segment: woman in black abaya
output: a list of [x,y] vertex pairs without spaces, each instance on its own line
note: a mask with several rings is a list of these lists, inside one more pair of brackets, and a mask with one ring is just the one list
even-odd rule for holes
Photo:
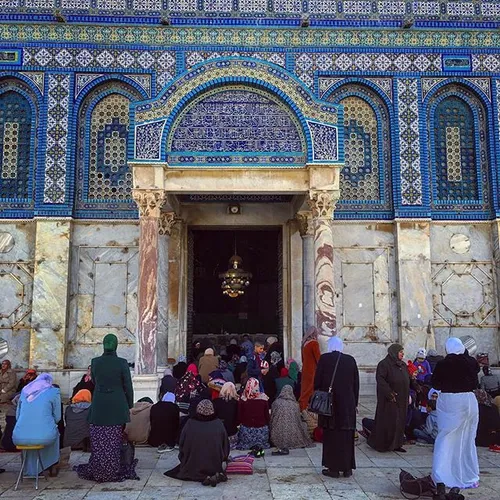
[[333,385],[333,418],[319,415],[318,425],[323,428],[323,446],[322,465],[326,468],[321,472],[326,476],[338,478],[342,471],[345,478],[352,475],[352,470],[356,468],[355,459],[355,444],[356,412],[359,396],[359,374],[356,362],[352,356],[343,354],[343,343],[341,339],[335,336],[328,341],[328,348],[330,352],[321,356],[318,363],[314,383],[314,389],[328,392],[337,360],[339,362]]

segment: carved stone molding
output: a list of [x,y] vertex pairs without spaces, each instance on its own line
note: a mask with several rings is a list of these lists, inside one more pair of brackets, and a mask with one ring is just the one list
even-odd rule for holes
[[170,236],[172,228],[179,219],[176,216],[175,212],[161,212],[159,222],[159,235],[164,236]]
[[166,198],[166,193],[162,190],[133,190],[132,195],[139,208],[139,213],[141,217],[160,217],[160,210]]
[[312,215],[313,219],[323,219],[332,220],[336,204],[339,198],[339,194],[338,191],[314,189],[309,191],[309,198],[308,203],[312,211]]
[[312,212],[308,211],[301,211],[296,214],[295,218],[298,224],[299,230],[301,237],[309,237],[314,235],[314,228],[312,218]]

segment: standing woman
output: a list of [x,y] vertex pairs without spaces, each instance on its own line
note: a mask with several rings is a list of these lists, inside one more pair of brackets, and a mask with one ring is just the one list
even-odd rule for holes
[[433,461],[432,475],[438,489],[438,498],[444,498],[445,486],[463,488],[468,488],[477,486],[479,479],[479,467],[475,441],[479,418],[479,413],[477,400],[473,391],[477,388],[479,368],[477,361],[468,355],[461,340],[450,336],[445,345],[447,355],[444,360],[438,362],[432,377],[433,388],[442,391],[437,402],[437,411],[438,433],[435,443]]
[[403,360],[404,354],[404,348],[399,344],[393,344],[388,349],[388,354],[377,366],[376,376],[377,394],[377,403],[374,428],[368,439],[368,443],[371,447],[380,452],[392,451],[407,452],[403,449],[405,426],[409,401],[410,379],[407,367]]
[[318,425],[323,428],[323,446],[322,465],[326,468],[321,472],[326,476],[338,478],[342,470],[344,477],[350,477],[355,466],[355,444],[356,412],[359,396],[359,374],[357,364],[353,357],[342,353],[344,346],[342,340],[336,336],[332,336],[328,342],[328,348],[330,352],[321,356],[317,368],[314,385],[315,390],[328,391],[331,383],[336,364],[338,363],[333,384],[333,417],[318,416]]
[[[22,446],[45,445],[40,451],[41,462],[44,468],[48,468],[51,476],[57,475],[58,469],[57,465],[60,454],[58,423],[61,419],[61,399],[59,389],[54,387],[51,375],[44,373],[23,388],[17,407],[16,424],[13,431],[13,441],[16,446]],[[27,476],[37,476],[42,470],[41,464],[37,463],[36,454],[28,454],[25,472]]]
[[129,366],[126,360],[117,356],[118,339],[114,334],[107,334],[103,341],[104,352],[102,356],[92,359],[91,364],[92,379],[96,383],[89,415],[90,431],[91,454],[88,464],[77,465],[76,470],[80,478],[100,482],[120,482],[124,480],[137,478],[135,471],[137,460],[133,461],[131,465],[121,464],[120,458],[123,436],[123,430],[126,423],[130,421],[129,409],[133,407],[133,389]]
[[313,392],[315,375],[318,363],[321,355],[318,339],[318,330],[313,325],[305,332],[302,344],[302,369],[301,390],[299,402],[300,407],[300,411],[306,410]]

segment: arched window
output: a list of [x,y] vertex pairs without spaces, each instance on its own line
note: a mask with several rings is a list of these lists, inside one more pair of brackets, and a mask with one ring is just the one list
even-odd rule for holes
[[470,204],[481,210],[487,210],[489,201],[488,174],[488,151],[485,113],[481,101],[469,90],[456,85],[450,85],[439,90],[429,101],[430,110],[428,124],[428,131],[430,138],[430,155],[433,181],[432,202],[434,209],[452,209]]
[[7,79],[0,84],[0,201],[16,201],[16,208],[33,208],[34,192],[33,176],[35,160],[36,128],[37,117],[35,105],[36,99],[28,86],[21,82]]
[[391,164],[390,132],[389,115],[385,104],[375,92],[367,87],[355,84],[350,84],[339,87],[328,99],[344,106],[344,133],[345,165],[341,172],[340,185],[340,199],[336,209],[340,212],[346,211],[391,209],[391,184],[390,180]]
[[77,180],[76,195],[77,215],[83,215],[80,210],[102,210],[109,216],[115,216],[122,211],[132,211],[136,209],[131,196],[132,182],[132,173],[127,163],[127,150],[129,127],[129,106],[131,101],[141,99],[140,95],[128,85],[117,82],[110,82],[97,88],[85,99],[80,110],[78,126]]

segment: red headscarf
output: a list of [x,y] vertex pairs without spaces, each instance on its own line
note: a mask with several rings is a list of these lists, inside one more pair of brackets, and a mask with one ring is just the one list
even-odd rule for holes
[[244,401],[257,399],[264,400],[268,400],[268,396],[265,394],[260,392],[260,385],[258,380],[254,378],[250,378],[247,382],[242,396],[240,397]]
[[195,364],[193,363],[191,363],[187,368],[187,370],[185,371],[192,373],[196,376],[198,376],[199,373],[197,368]]
[[411,377],[412,377],[414,373],[418,371],[418,369],[413,363],[411,360],[409,360],[407,366],[408,372],[410,376]]
[[286,368],[282,368],[280,372],[280,376],[283,377],[287,377],[289,373],[289,370]]

